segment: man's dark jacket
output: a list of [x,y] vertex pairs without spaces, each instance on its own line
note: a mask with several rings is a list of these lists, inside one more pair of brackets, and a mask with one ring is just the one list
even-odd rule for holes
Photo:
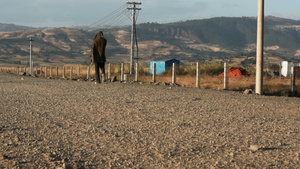
[[93,59],[93,62],[106,62],[105,50],[107,42],[107,41],[102,35],[101,37],[101,32],[99,31],[96,36],[92,44],[91,51],[91,59]]

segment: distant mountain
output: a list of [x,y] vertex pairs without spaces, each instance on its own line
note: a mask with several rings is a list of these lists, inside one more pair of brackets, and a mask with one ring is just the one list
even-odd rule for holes
[[[192,45],[186,45],[190,50],[193,46],[198,45],[197,51],[202,44],[214,46],[221,49],[212,52],[222,52],[230,54],[233,54],[237,52],[255,51],[257,22],[255,18],[244,17],[238,18],[232,18],[220,17],[217,18],[198,20],[165,24],[159,24],[151,23],[141,24],[139,28],[139,39],[144,40],[158,40],[163,42],[175,44],[176,43],[181,46],[185,44],[190,44],[187,42],[192,42]],[[299,56],[300,44],[300,21],[274,17],[269,16],[265,18],[265,34],[264,38],[265,42],[265,50],[269,52],[276,53],[285,57],[293,57],[294,55]],[[210,56],[212,55],[208,50]]]
[[[256,46],[256,18],[244,17],[237,18],[220,17],[215,18],[163,24],[151,23],[145,23],[137,25],[138,51],[140,62],[148,62],[151,60],[170,58],[175,58],[185,62],[231,59],[237,57],[247,59],[250,53],[255,56]],[[33,44],[33,59],[35,63],[46,65],[56,65],[80,63],[88,63],[89,59],[91,44],[96,32],[89,32],[82,30],[63,28],[39,29],[24,29],[17,31],[5,31],[0,27],[0,38],[0,63],[9,64],[28,64],[29,48],[29,40],[31,36],[34,39]],[[289,60],[300,60],[300,21],[268,16],[265,20],[265,52]],[[130,27],[124,27],[115,29],[103,30],[108,41],[107,52],[107,58],[108,62],[128,62],[130,53]]]
[[[50,28],[46,29],[38,29],[18,31],[10,32],[0,33],[0,63],[7,64],[24,64],[28,65],[30,48],[29,43],[30,38],[34,39],[33,40],[32,45],[32,54],[33,60],[35,64],[44,65],[52,65],[75,64],[87,64],[89,60],[91,44],[96,32],[87,32],[79,30],[74,29],[62,28]],[[118,55],[124,53],[128,53],[127,49],[125,49],[118,43],[114,39],[116,38],[108,33],[106,36],[109,40],[109,44],[107,48],[107,55],[112,59]]]
[[27,30],[35,29],[37,28],[23,26],[12,24],[10,24],[0,23],[0,32],[10,32],[14,31]]

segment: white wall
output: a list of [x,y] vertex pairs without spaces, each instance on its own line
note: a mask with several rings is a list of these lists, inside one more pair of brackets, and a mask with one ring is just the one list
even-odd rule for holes
[[300,66],[300,63],[293,62],[283,61],[281,63],[281,75],[285,76],[286,77],[290,76],[291,67],[294,66]]

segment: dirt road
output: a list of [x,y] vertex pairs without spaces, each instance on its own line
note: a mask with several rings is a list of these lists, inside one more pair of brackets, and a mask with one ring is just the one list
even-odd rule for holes
[[97,85],[91,82],[46,79],[0,73],[0,168],[163,168],[300,168],[300,98],[294,98],[247,95],[237,92],[208,90],[168,86],[110,83]]

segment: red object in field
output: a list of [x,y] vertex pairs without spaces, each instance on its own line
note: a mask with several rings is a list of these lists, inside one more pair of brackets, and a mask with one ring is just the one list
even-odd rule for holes
[[[246,70],[240,67],[230,67],[228,71],[228,77],[231,78],[236,78],[245,77],[249,77],[250,75]],[[224,72],[217,77],[221,78],[224,78]]]

